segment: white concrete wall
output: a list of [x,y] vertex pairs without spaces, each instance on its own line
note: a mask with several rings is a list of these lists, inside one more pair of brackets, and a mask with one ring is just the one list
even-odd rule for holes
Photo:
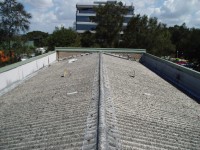
[[12,84],[24,79],[28,76],[42,68],[49,65],[50,64],[56,61],[56,52],[54,53],[52,53],[41,58],[39,58],[27,63],[25,61],[25,64],[17,66],[17,67],[7,71],[0,73],[0,91],[12,85]]
[[160,75],[168,80],[169,80],[179,87],[183,89],[193,96],[200,100],[200,73],[198,72],[187,68],[173,63],[162,59],[151,55],[149,54],[144,54],[140,60],[140,62],[150,69],[154,71]]

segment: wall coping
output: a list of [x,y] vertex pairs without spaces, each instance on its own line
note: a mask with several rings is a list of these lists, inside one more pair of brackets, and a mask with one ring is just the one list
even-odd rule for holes
[[146,53],[146,49],[139,49],[123,48],[88,48],[72,47],[57,47],[56,46],[55,51],[62,52],[111,52],[126,53],[142,53],[140,54]]

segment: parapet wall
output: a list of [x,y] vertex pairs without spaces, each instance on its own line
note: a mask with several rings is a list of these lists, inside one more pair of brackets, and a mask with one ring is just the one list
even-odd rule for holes
[[28,76],[42,68],[51,64],[52,63],[56,61],[56,52],[49,52],[49,53],[32,58],[25,61],[16,63],[2,68],[0,68],[0,91],[6,88],[19,81],[24,79]]
[[181,66],[171,62],[157,57],[146,53],[141,57],[140,62],[147,67],[158,74],[162,77],[166,79],[185,91],[189,94],[194,97],[199,101],[200,99],[200,73],[191,69]]
[[129,59],[138,60],[140,59],[142,54],[145,53],[146,53],[146,49],[140,49],[124,48],[84,48],[68,47],[56,47],[55,50],[57,53],[57,60],[62,60],[62,59],[70,57],[70,56],[75,57],[84,53],[88,53],[101,52],[108,53],[117,54],[121,56],[126,57]]

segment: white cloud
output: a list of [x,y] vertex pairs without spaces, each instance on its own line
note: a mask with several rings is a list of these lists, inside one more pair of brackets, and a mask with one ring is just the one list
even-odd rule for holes
[[[139,14],[143,15],[145,14],[152,17],[157,17],[159,21],[160,21],[169,25],[174,25],[176,24],[181,25],[184,21],[188,27],[200,27],[200,12],[198,7],[200,6],[200,0],[122,0],[123,4],[129,5],[133,4],[135,10],[135,14]],[[84,3],[93,2],[93,0],[20,0],[18,1],[24,4],[27,11],[31,13],[33,17],[32,19],[31,30],[42,30],[46,32],[52,32],[55,26],[65,25],[63,26],[68,27],[73,26],[73,22],[75,21],[76,9],[76,3]]]
[[193,1],[188,1],[178,0],[174,1],[176,0],[169,0],[165,1],[163,6],[161,8],[161,16],[168,18],[173,18],[171,17],[177,18],[175,17],[180,17],[187,14],[192,13],[194,7],[195,7],[194,3],[191,2]]
[[187,24],[191,27],[200,27],[200,11],[198,11],[194,13],[189,19]]
[[133,5],[135,9],[134,12],[135,14],[148,15],[148,16],[153,13],[155,6],[155,5],[157,1],[158,0],[124,0],[124,1],[127,5],[131,5],[131,4]]
[[185,0],[165,0],[163,4],[159,7],[154,9],[154,12],[150,15],[155,16],[165,23],[169,25],[179,24],[179,25],[185,22],[186,24],[187,25],[192,26],[191,21],[196,19],[193,15],[199,10],[198,7],[199,5],[200,7],[200,1],[198,0],[189,0],[191,1]]
[[73,19],[71,18],[75,19],[75,11],[74,11],[76,7],[76,4],[72,2],[64,0],[54,0],[54,8],[55,6],[54,12],[58,19],[60,20],[69,19]]
[[47,9],[53,6],[53,4],[52,0],[19,0],[23,3],[26,3],[30,5],[36,9],[38,9],[42,8],[43,9]]
[[53,12],[50,12],[42,14],[39,12],[34,12],[32,17],[33,17],[32,22],[35,23],[47,23],[56,22],[57,20],[57,18]]

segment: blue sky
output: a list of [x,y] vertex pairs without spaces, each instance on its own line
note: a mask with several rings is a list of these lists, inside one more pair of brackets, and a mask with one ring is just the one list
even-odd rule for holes
[[[169,26],[172,26],[176,24],[179,25],[183,24],[185,22],[188,27],[200,28],[200,10],[199,8],[200,4],[200,0],[122,0],[126,5],[133,4],[135,8],[135,14],[140,14],[144,15],[145,14],[151,17],[157,17],[160,22],[165,23]],[[16,0],[22,3],[25,7],[26,11],[32,14],[31,24],[30,31],[38,30],[40,31],[52,33],[56,26],[72,27],[75,21],[76,3],[93,2],[92,0]]]

